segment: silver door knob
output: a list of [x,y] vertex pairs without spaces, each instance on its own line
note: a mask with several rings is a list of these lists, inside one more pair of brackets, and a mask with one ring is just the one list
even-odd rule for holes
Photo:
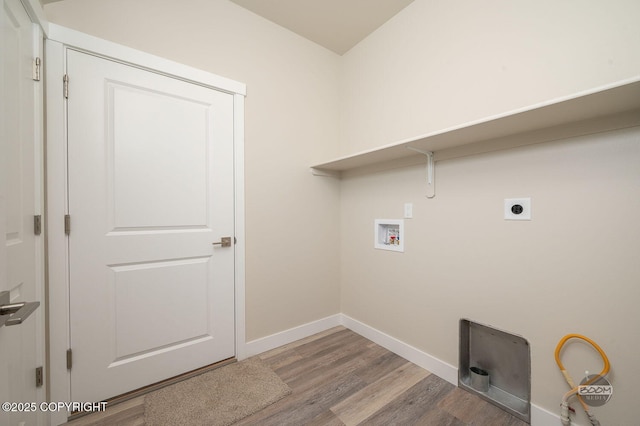
[[222,247],[230,247],[231,245],[231,237],[223,237],[222,236],[221,241],[212,243],[214,245],[219,245]]
[[28,318],[39,306],[41,302],[30,302],[10,303],[10,294],[7,290],[3,292],[0,292],[0,327],[4,325],[9,326],[20,324]]

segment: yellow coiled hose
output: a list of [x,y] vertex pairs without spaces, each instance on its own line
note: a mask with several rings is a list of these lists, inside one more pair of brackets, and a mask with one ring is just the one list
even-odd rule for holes
[[[573,338],[577,338],[585,341],[591,345],[601,355],[603,362],[603,369],[598,375],[589,380],[586,384],[593,383],[606,375],[610,369],[610,364],[607,356],[597,343],[583,335],[577,334],[568,334],[561,339],[558,344],[555,351],[555,360],[565,379],[572,389],[563,396],[561,408],[561,418],[563,425],[568,425],[572,422],[569,417],[569,406],[568,402],[571,397],[578,394],[579,389],[575,384],[560,360],[560,354],[561,350],[567,341]],[[601,424],[590,411],[588,406],[579,395],[578,399],[586,413],[592,425],[598,426]]]

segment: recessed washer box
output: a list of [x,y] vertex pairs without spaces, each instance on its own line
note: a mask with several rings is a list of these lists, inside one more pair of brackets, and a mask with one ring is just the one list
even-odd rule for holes
[[375,233],[374,247],[377,249],[400,252],[404,252],[404,220],[398,219],[375,219],[374,235]]

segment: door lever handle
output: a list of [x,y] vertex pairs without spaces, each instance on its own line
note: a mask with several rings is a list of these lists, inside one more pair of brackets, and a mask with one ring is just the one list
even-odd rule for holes
[[10,295],[8,291],[0,292],[0,327],[4,325],[9,326],[21,324],[23,322],[39,307],[40,302],[32,302],[8,303]]
[[222,247],[230,247],[231,245],[231,237],[223,237],[222,236],[221,241],[212,243],[214,245],[219,245]]

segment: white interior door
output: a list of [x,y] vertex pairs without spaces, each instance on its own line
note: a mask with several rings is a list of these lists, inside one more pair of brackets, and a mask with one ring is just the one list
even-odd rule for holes
[[[68,94],[68,198],[70,219],[69,252],[70,336],[73,358],[71,373],[71,401],[99,401],[234,356],[234,258],[233,95],[74,50],[67,50]],[[232,246],[213,245],[222,237],[231,237]]]
[[[42,281],[42,240],[34,234],[34,215],[40,214],[41,202],[40,160],[41,153],[40,136],[41,122],[37,119],[42,100],[38,98],[40,92],[33,78],[33,62],[41,44],[29,17],[19,0],[3,0],[0,12],[1,28],[0,55],[0,123],[1,135],[0,156],[0,295],[1,305],[40,301]],[[42,361],[43,336],[42,331],[42,307],[27,316],[23,316],[24,311],[0,310],[0,324],[8,319],[0,329],[0,403],[9,402],[0,409],[0,425],[35,425],[42,419],[37,406],[43,399],[42,390],[36,387],[35,371]],[[27,409],[10,403],[29,403]],[[22,317],[22,323],[16,323],[18,317]]]

